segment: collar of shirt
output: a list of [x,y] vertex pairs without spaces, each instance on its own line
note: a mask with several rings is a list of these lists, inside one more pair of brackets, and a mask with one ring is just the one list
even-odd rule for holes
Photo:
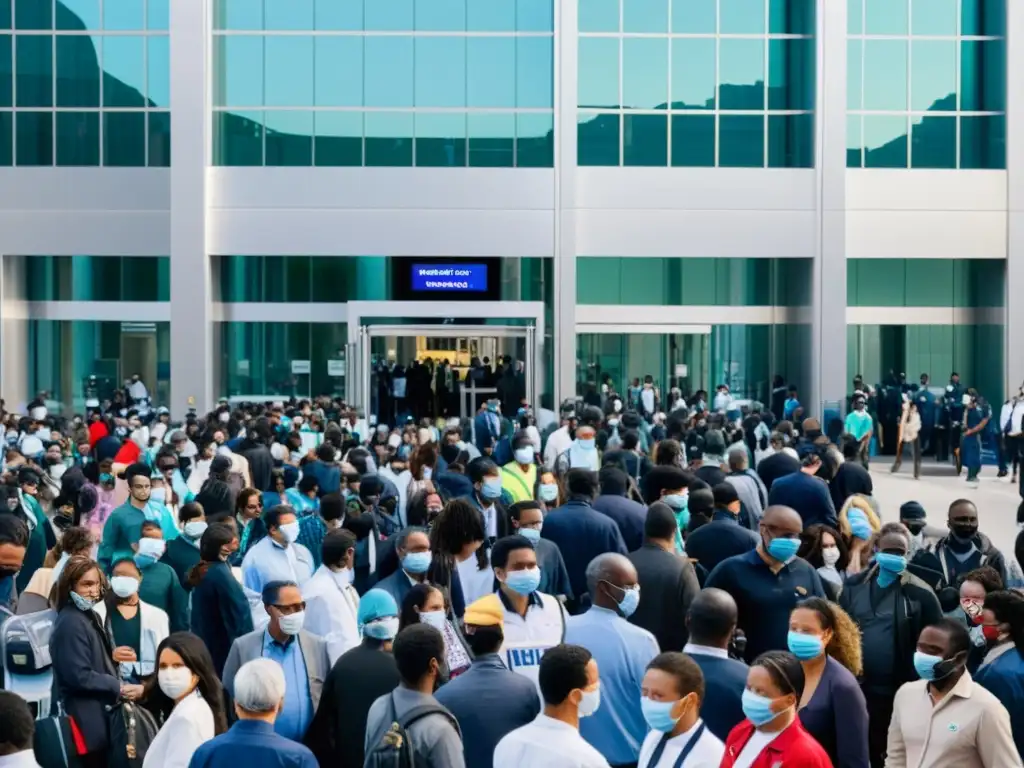
[[472,668],[483,668],[507,670],[508,669],[502,660],[501,656],[496,653],[492,653],[479,656],[472,660]]
[[689,655],[695,654],[712,656],[718,658],[729,659],[728,653],[725,649],[697,644],[691,643],[687,643],[682,652]]
[[593,614],[593,618],[598,618],[609,621],[613,621],[617,619],[622,619],[621,615],[616,611],[595,605],[593,605],[588,609],[587,613]]
[[[957,698],[967,699],[971,698],[974,684],[972,679],[970,673],[965,670],[958,681],[932,709],[932,718],[940,710],[949,703]],[[932,703],[931,696],[929,692],[929,685],[926,685],[924,689],[926,698]]]
[[259,720],[252,720],[240,719],[233,724],[229,730],[233,731],[237,730],[246,733],[256,735],[270,735],[274,733],[274,724]]
[[986,654],[982,662],[981,667],[992,663],[1009,650],[1015,649],[1015,643],[1011,640],[1006,640],[990,649]]
[[264,633],[264,647],[271,646],[284,650],[289,648],[295,640],[297,636],[289,636],[287,640],[283,643],[276,640],[270,633],[268,627]]
[[[496,593],[506,609],[510,612],[516,612],[516,610],[510,599],[500,587]],[[544,607],[538,592],[534,591],[528,597],[528,606],[533,605],[540,607]]]
[[0,757],[0,768],[39,768],[33,750],[26,750],[11,755]]
[[738,525],[738,518],[728,510],[724,509],[716,509],[713,514],[712,519],[713,522],[726,522]]

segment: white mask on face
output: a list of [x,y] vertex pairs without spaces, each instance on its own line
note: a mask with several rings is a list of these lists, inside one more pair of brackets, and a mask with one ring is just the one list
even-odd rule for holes
[[444,611],[440,611],[433,611],[421,612],[419,616],[422,623],[432,626],[442,632],[446,622],[446,617]]
[[165,548],[165,540],[159,539],[144,537],[139,540],[138,545],[138,555],[147,555],[158,559],[164,554]]
[[305,611],[300,611],[296,613],[279,616],[279,626],[284,633],[293,636],[298,635],[304,625]]
[[174,667],[158,670],[158,683],[162,692],[174,702],[190,691],[193,685],[193,673],[186,667]]
[[133,577],[129,576],[113,576],[110,580],[111,589],[118,597],[123,599],[128,598],[137,593],[139,586],[139,581]]
[[280,525],[280,530],[282,535],[286,542],[291,543],[296,541],[300,532],[300,526],[298,521],[291,522]]
[[592,691],[583,691],[583,695],[578,710],[579,717],[587,717],[593,715],[598,709],[600,705],[600,685]]
[[840,552],[836,546],[831,546],[822,548],[822,559],[827,566],[834,567],[840,557]]

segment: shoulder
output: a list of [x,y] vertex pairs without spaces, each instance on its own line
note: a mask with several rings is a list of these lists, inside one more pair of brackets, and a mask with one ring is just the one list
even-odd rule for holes
[[834,689],[849,690],[856,689],[859,693],[860,687],[855,676],[843,665],[831,656],[827,656],[826,662],[825,675],[828,676],[830,686]]
[[[971,687],[971,698],[976,700],[980,706],[987,711],[1005,709],[1003,702],[976,679],[973,679]],[[1010,670],[1003,670],[1004,674],[1010,672]]]
[[904,703],[910,699],[919,699],[925,694],[927,681],[921,680],[916,680],[904,684],[898,689],[894,699],[894,706]]

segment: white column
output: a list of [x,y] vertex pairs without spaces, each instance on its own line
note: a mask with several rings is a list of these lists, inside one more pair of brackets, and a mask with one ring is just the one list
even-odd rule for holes
[[576,394],[576,345],[575,318],[576,296],[576,214],[577,120],[577,41],[578,19],[577,0],[557,0],[556,5],[555,32],[554,132],[555,196],[554,259],[554,407],[556,411],[561,401]]
[[817,251],[813,269],[812,298],[812,388],[809,412],[822,416],[822,402],[844,400],[846,389],[846,300],[845,207],[847,70],[847,0],[817,0],[817,55],[816,146],[815,159],[818,215]]
[[7,410],[22,412],[29,399],[28,384],[28,372],[26,361],[30,360],[28,345],[27,303],[23,294],[25,283],[25,257],[5,256],[0,249],[0,398],[5,400]]
[[1006,34],[1007,42],[1007,66],[1006,165],[1008,181],[1008,229],[1006,283],[1007,289],[1005,319],[1005,365],[1008,397],[1014,395],[1024,380],[1024,286],[1024,138],[1021,134],[1024,129],[1024,2],[1006,2],[1007,14]]
[[211,269],[206,247],[206,201],[205,174],[210,143],[210,125],[208,64],[210,60],[209,12],[205,0],[175,0],[171,5],[171,33],[170,37],[172,158],[171,169],[171,408],[173,417],[182,417],[192,404],[202,413],[213,403],[213,326]]

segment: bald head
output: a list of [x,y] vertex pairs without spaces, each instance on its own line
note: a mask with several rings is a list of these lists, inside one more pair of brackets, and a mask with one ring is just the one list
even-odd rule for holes
[[586,574],[588,589],[593,605],[615,610],[623,598],[625,591],[637,585],[638,577],[635,567],[625,556],[614,553],[605,553],[594,558],[587,567]]
[[686,621],[690,636],[690,642],[711,647],[726,648],[736,627],[738,619],[738,609],[733,597],[722,589],[706,588],[700,592],[691,604],[686,617]]
[[803,526],[802,518],[797,511],[787,506],[775,505],[767,508],[762,518],[762,524],[768,527],[773,535],[794,533],[798,535],[802,532]]

